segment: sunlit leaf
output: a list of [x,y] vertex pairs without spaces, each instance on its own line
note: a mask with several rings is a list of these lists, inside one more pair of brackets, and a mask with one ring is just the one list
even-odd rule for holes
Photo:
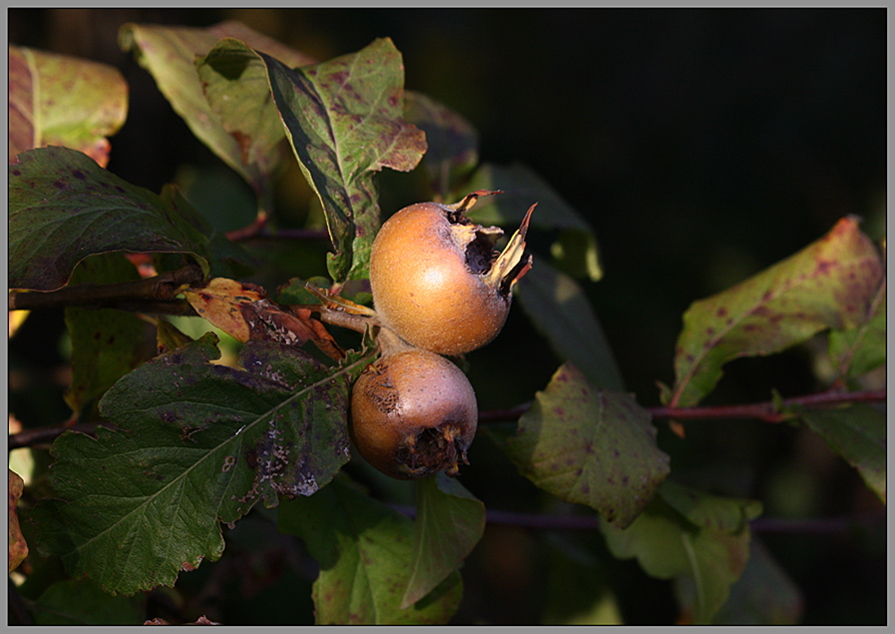
[[460,187],[478,163],[478,132],[468,121],[459,114],[427,96],[414,91],[406,91],[405,119],[425,133],[428,147],[421,163],[429,176],[431,189],[441,201],[450,202],[453,193]]
[[620,371],[595,313],[582,289],[574,279],[558,271],[545,262],[537,260],[530,271],[519,281],[516,291],[521,306],[540,332],[545,336],[559,357],[572,363],[583,373],[594,386],[616,390],[623,390],[624,386]]
[[378,193],[374,179],[375,173],[385,167],[402,171],[413,170],[426,150],[425,133],[403,120],[404,105],[402,56],[389,39],[378,39],[357,53],[345,55],[323,63],[294,70],[272,56],[259,53],[266,65],[273,95],[289,140],[304,174],[320,198],[335,251],[327,257],[330,275],[337,282],[368,277],[369,252],[380,223]]
[[886,443],[887,427],[886,414],[868,405],[857,403],[842,408],[825,410],[817,409],[802,413],[801,418],[810,429],[821,436],[834,451],[840,455],[851,465],[856,468],[867,486],[885,503],[886,499]]
[[417,510],[414,526],[413,550],[414,556],[412,572],[400,608],[408,608],[427,595],[459,568],[483,535],[485,526],[485,507],[457,481],[440,473],[419,481],[417,493]]
[[529,168],[523,165],[500,166],[486,163],[478,168],[464,187],[471,191],[476,189],[493,190],[502,190],[504,194],[490,198],[483,204],[472,210],[468,215],[478,223],[505,227],[518,225],[527,209],[534,203],[538,205],[531,219],[531,228],[555,231],[552,253],[565,271],[577,277],[586,277],[594,281],[601,279],[603,273],[599,258],[596,235],[580,213],[573,208],[545,181]]
[[20,529],[18,515],[18,502],[22,495],[24,488],[24,480],[17,474],[8,468],[8,543],[9,569],[10,573],[17,568],[28,555],[29,549]]
[[109,159],[110,144],[107,138],[119,130],[126,119],[128,100],[128,87],[120,72],[112,66],[91,61],[9,45],[9,163],[15,162],[17,155],[26,150],[53,145],[75,149],[93,158],[100,166],[105,167]]
[[116,429],[96,428],[97,438],[69,431],[53,444],[54,463],[50,477],[55,499],[42,501],[31,513],[38,526],[42,551],[60,556],[71,576],[88,575],[106,591],[128,594],[162,584],[172,585],[183,566],[198,566],[203,558],[218,559],[224,548],[220,522],[234,523],[260,500],[267,506],[276,506],[279,497],[310,495],[329,482],[348,459],[346,416],[349,384],[370,360],[369,355],[353,358],[340,368],[327,368],[303,353],[260,342],[246,343],[239,358],[243,370],[210,363],[219,356],[214,335],[207,336],[148,362],[127,375],[108,391],[100,403],[100,413],[114,424]]
[[601,527],[609,548],[614,556],[621,559],[636,558],[646,574],[659,579],[674,579],[682,594],[693,595],[692,607],[685,615],[687,621],[699,624],[710,623],[729,596],[731,585],[743,574],[749,555],[750,532],[748,522],[760,513],[760,506],[756,502],[708,495],[667,481],[660,489],[655,499],[631,525],[623,530],[603,521]]
[[826,328],[846,329],[860,325],[879,285],[882,273],[882,264],[875,246],[859,229],[855,217],[841,219],[830,233],[798,253],[729,289],[710,298],[694,302],[684,315],[684,327],[678,339],[675,361],[676,380],[669,404],[673,406],[693,406],[712,390],[722,375],[722,365],[738,357],[772,354],[797,344]]
[[224,122],[206,98],[196,66],[196,58],[204,56],[223,38],[235,38],[258,50],[265,51],[291,65],[299,65],[311,62],[310,58],[235,21],[227,21],[207,28],[174,27],[146,24],[126,24],[119,31],[119,42],[123,50],[132,51],[138,63],[151,73],[159,89],[196,136],[218,156],[247,180],[261,197],[267,195],[270,173],[276,166],[276,155],[264,152],[270,147],[270,140],[251,128],[234,127],[229,115]]
[[66,284],[75,266],[89,255],[118,251],[192,254],[207,271],[209,262],[208,239],[159,197],[145,189],[131,185],[99,166],[83,153],[60,147],[51,147],[27,151],[20,156],[20,163],[9,165],[9,287],[48,291],[57,289]]
[[317,625],[433,625],[446,623],[458,608],[463,584],[455,571],[425,597],[406,609],[399,608],[412,573],[414,559],[414,524],[407,518],[370,497],[337,480],[312,496],[284,503],[278,511],[278,523],[281,531],[301,537],[320,566],[319,576],[314,584],[313,595]]
[[[76,414],[94,401],[123,376],[154,354],[154,350],[146,345],[145,336],[147,323],[134,314],[114,309],[99,309],[70,306],[65,308],[65,321],[71,340],[72,350],[71,354],[72,380],[64,398]],[[136,280],[140,278],[134,266],[120,253],[92,256],[81,262],[73,273],[71,284],[110,284]]]
[[669,457],[657,447],[650,415],[629,395],[594,388],[579,370],[570,364],[564,364],[554,375],[545,391],[538,393],[530,409],[520,418],[516,434],[506,440],[506,452],[522,474],[540,487],[563,500],[590,506],[616,526],[628,526],[646,506],[669,472]]

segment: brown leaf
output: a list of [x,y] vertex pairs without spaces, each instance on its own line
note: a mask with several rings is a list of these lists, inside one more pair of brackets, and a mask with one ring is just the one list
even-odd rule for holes
[[331,358],[339,361],[345,354],[320,321],[313,318],[311,309],[295,308],[291,313],[268,299],[263,288],[247,283],[242,283],[226,278],[215,278],[202,288],[189,288],[184,293],[187,300],[197,312],[211,323],[241,342],[252,340],[270,340],[289,346],[300,346],[310,341]]
[[19,566],[28,554],[28,547],[20,529],[17,513],[17,504],[23,492],[24,482],[20,476],[11,470],[8,470],[9,478],[8,517],[9,561],[9,569],[10,573]]

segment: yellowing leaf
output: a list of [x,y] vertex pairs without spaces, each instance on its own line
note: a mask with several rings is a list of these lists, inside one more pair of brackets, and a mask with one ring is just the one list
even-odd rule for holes
[[848,328],[861,324],[880,283],[883,267],[878,251],[869,238],[859,230],[856,217],[842,218],[827,235],[798,253],[733,287],[710,298],[694,302],[684,315],[684,327],[678,339],[675,361],[676,380],[668,405],[684,407],[694,405],[713,389],[722,374],[721,366],[737,357],[773,354],[797,344],[826,328]]
[[116,133],[125,121],[128,102],[127,84],[117,69],[106,64],[9,45],[9,163],[15,162],[17,155],[26,150],[54,145],[75,149],[91,157],[103,168],[108,164],[110,145],[107,137]]

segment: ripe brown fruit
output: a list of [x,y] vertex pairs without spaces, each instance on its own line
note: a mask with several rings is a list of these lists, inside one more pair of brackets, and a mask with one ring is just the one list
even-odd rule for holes
[[360,454],[376,469],[397,479],[415,479],[441,471],[453,476],[457,474],[459,461],[466,463],[466,452],[476,432],[478,413],[474,391],[464,373],[450,361],[434,353],[405,345],[395,353],[387,353],[366,368],[354,385],[352,392],[350,434]]
[[475,192],[456,205],[445,205],[431,202],[414,204],[399,211],[384,223],[373,243],[370,262],[370,281],[375,309],[382,322],[411,344],[440,354],[457,355],[477,349],[493,340],[503,327],[509,311],[514,285],[530,267],[530,256],[524,255],[525,235],[533,205],[522,224],[501,253],[495,252],[494,245],[503,232],[500,228],[477,225],[462,215],[478,196],[493,192]]

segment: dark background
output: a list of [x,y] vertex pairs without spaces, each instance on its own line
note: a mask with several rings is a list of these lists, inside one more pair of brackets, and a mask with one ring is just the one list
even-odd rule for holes
[[[716,293],[808,245],[849,213],[864,217],[864,228],[875,240],[885,234],[887,35],[885,9],[618,10],[222,9],[11,9],[8,13],[10,42],[111,63],[122,71],[131,89],[128,122],[112,140],[110,169],[132,183],[157,191],[185,164],[217,166],[220,162],[196,140],[157,90],[150,75],[117,47],[117,30],[128,21],[203,27],[234,18],[321,60],[361,49],[377,37],[389,36],[404,56],[407,88],[427,94],[465,116],[479,130],[481,160],[498,163],[523,162],[532,168],[591,223],[598,237],[605,276],[598,284],[584,283],[629,387],[643,405],[659,404],[655,381],[673,382],[672,357],[683,311],[695,300]],[[708,439],[662,440],[682,466],[697,468],[700,451],[728,452],[732,466],[750,465],[740,493],[773,500],[766,512],[786,514],[786,495],[802,500],[812,514],[842,514],[869,505],[854,474],[796,432],[759,424],[717,423],[731,428]],[[885,622],[885,552],[859,536],[770,536],[766,541],[805,593],[805,623]],[[545,386],[559,362],[543,344],[519,345],[537,337],[517,309],[504,333],[481,358],[471,357],[471,377],[485,408],[510,406]],[[772,387],[789,397],[818,389],[808,350],[801,348],[771,358],[734,361],[708,403],[767,401]],[[61,325],[61,315],[36,315],[11,345],[12,362],[50,368],[57,363],[55,338],[32,335]],[[629,622],[663,622],[674,617],[666,588],[639,579],[646,591],[641,602],[654,608],[646,615],[635,598],[625,605]],[[513,596],[494,591],[495,603],[485,618],[520,623],[526,613]],[[804,466],[816,479],[798,480]],[[37,408],[33,417],[53,416]]]

